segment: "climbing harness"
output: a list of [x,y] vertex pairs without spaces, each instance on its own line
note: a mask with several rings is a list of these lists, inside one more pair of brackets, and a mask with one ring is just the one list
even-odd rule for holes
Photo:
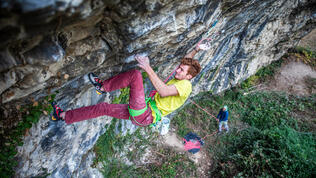
[[[152,124],[150,124],[150,127],[155,127],[157,122],[161,121],[161,113],[157,106],[155,101],[154,98],[154,97],[157,92],[156,90],[152,90],[149,95],[149,96],[146,100],[149,98],[150,100],[151,108],[154,110],[156,117],[155,121],[154,119]],[[164,81],[165,84],[174,73],[175,73],[179,66],[177,66],[173,71]]]
[[148,108],[148,101],[151,107],[154,111],[156,116],[156,121],[160,121],[161,119],[161,114],[158,108],[154,99],[150,97],[148,97],[148,99],[147,97],[145,101],[146,103],[146,104],[145,108],[138,110],[131,109],[128,105],[128,110],[130,115],[129,119],[131,120],[132,119],[138,124],[141,126],[146,126],[138,122],[135,118],[135,117],[140,115],[144,113],[145,113]]

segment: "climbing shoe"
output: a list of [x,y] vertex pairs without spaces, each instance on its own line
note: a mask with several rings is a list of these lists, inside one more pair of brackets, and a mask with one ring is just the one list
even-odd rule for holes
[[53,113],[51,119],[53,122],[56,122],[60,120],[63,120],[61,116],[60,118],[60,115],[63,111],[57,104],[54,100],[51,104],[53,108]]
[[96,93],[100,95],[101,94],[106,93],[103,91],[101,91],[101,89],[103,81],[96,76],[95,74],[91,73],[90,74],[89,72],[88,77],[91,83],[95,86],[96,90]]

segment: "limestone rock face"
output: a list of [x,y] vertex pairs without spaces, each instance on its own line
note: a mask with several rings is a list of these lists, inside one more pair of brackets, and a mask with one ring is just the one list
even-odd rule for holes
[[[206,51],[199,52],[196,56],[203,68],[200,74],[192,80],[194,86],[192,96],[202,91],[210,91],[217,93],[230,88],[253,74],[261,67],[281,57],[290,47],[294,45],[314,28],[316,23],[316,2],[309,0],[267,0],[263,1],[255,0],[234,1],[230,0],[130,0],[123,1],[117,0],[51,0],[47,1],[25,0],[5,0],[0,2],[0,94],[1,104],[13,104],[17,101],[23,101],[29,98],[40,99],[52,92],[59,91],[56,98],[57,102],[64,108],[70,109],[106,101],[110,102],[119,92],[109,93],[103,97],[95,95],[94,91],[83,76],[89,72],[95,72],[105,79],[123,71],[135,68],[136,64],[133,55],[140,53],[150,56],[152,68],[157,68],[160,77],[164,78],[174,70],[180,60],[186,53],[194,48],[198,41],[204,38],[212,38],[212,48]],[[93,157],[91,150],[97,139],[105,130],[104,126],[110,122],[111,118],[105,117],[69,125],[48,123],[48,117],[42,117],[39,123],[33,126],[30,131],[30,135],[25,137],[25,144],[19,148],[18,156],[20,163],[16,171],[17,177],[25,177],[38,176],[48,173],[53,177],[82,177],[82,175],[94,175],[99,178],[100,172],[90,167]],[[128,120],[125,128],[133,128]]]

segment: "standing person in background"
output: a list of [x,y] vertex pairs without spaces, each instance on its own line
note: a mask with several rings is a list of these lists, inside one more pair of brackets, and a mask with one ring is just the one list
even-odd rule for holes
[[226,130],[226,134],[229,130],[228,123],[228,118],[229,114],[228,111],[228,107],[226,105],[219,111],[219,115],[218,113],[217,117],[219,120],[219,133],[221,133],[222,129],[222,128],[223,123]]

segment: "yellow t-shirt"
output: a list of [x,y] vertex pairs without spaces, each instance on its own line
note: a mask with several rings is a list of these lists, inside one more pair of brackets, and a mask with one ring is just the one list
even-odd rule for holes
[[[189,96],[192,91],[192,85],[190,81],[188,80],[182,80],[172,79],[166,84],[169,85],[174,85],[176,88],[179,94],[180,95],[173,96],[161,97],[158,92],[155,94],[154,99],[156,102],[157,108],[160,110],[161,114],[162,117],[167,115],[174,111],[184,104],[184,103]],[[151,107],[152,111],[152,114],[154,122],[155,122],[156,118],[155,112]]]

